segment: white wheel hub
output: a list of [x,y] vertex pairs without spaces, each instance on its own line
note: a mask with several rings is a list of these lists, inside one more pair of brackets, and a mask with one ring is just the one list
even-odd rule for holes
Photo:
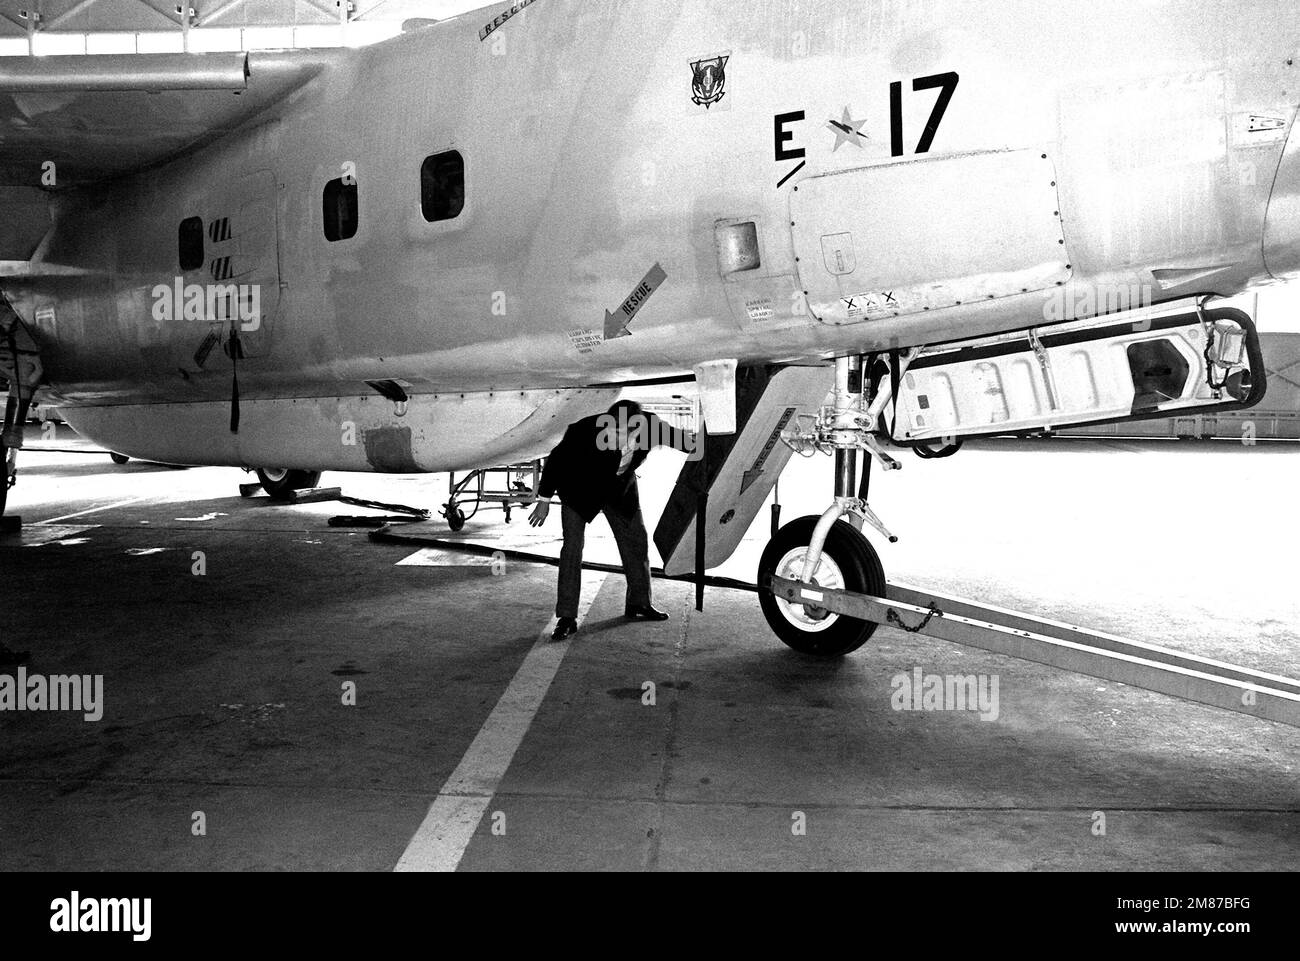
[[[839,615],[814,606],[794,603],[778,596],[776,600],[778,607],[788,622],[801,630],[811,633],[825,631],[839,620]],[[829,554],[823,551],[818,567],[814,570],[811,582],[812,586],[840,590],[845,589],[845,580],[841,568]],[[782,578],[798,581],[802,578],[804,564],[809,551],[807,545],[787,552],[776,566],[775,574]]]

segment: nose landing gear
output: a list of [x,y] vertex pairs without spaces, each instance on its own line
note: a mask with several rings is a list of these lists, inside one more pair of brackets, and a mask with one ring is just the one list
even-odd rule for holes
[[[860,648],[875,633],[876,623],[833,613],[809,604],[797,604],[775,594],[770,585],[773,575],[813,586],[882,597],[887,585],[879,556],[861,531],[868,524],[892,544],[898,540],[866,503],[873,456],[885,470],[901,470],[901,465],[885,451],[872,433],[893,393],[892,383],[901,378],[915,351],[896,354],[897,376],[884,380],[871,398],[870,378],[860,357],[837,358],[834,402],[781,436],[782,441],[805,457],[821,451],[835,456],[835,492],[833,504],[820,516],[803,517],[778,530],[760,559],[758,578],[760,603],[770,627],[785,644],[798,651],[820,657],[840,657]],[[860,487],[857,482],[858,451],[867,451]]]

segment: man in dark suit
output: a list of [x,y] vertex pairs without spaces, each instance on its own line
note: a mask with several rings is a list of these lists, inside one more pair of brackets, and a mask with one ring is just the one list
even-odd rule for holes
[[558,493],[562,501],[563,548],[561,553],[554,639],[563,640],[576,632],[586,525],[603,512],[615,537],[627,580],[625,616],[631,620],[666,621],[670,615],[653,608],[647,534],[640,506],[636,472],[654,446],[667,446],[687,452],[694,451],[695,435],[671,427],[633,401],[619,401],[606,413],[573,423],[546,463],[530,523],[537,528],[546,522],[552,498]]

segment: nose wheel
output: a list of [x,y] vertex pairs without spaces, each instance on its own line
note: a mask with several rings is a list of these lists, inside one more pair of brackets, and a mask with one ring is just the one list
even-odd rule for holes
[[[794,603],[776,596],[768,585],[772,575],[801,580],[819,517],[808,515],[781,528],[767,546],[760,561],[758,579],[761,607],[770,627],[783,643],[801,653],[827,658],[844,656],[858,649],[870,639],[878,624],[832,613],[812,605]],[[884,596],[886,589],[885,575],[876,551],[862,533],[845,521],[838,521],[831,527],[809,583],[813,586],[867,594],[878,597]]]
[[[901,465],[885,451],[875,433],[894,392],[893,383],[905,375],[916,351],[893,351],[884,369],[893,375],[876,377],[876,357],[838,357],[835,362],[835,388],[832,402],[779,435],[781,440],[799,454],[833,453],[835,461],[834,501],[823,515],[803,517],[778,530],[762,554],[758,575],[760,603],[770,627],[787,646],[803,653],[825,658],[840,657],[858,649],[872,636],[878,624],[816,607],[818,588],[884,598],[888,586],[876,550],[861,532],[867,524],[891,543],[898,541],[867,503],[873,457],[886,471],[901,469]],[[776,596],[769,583],[773,576],[807,585],[800,595],[802,603]],[[859,452],[867,451],[860,485],[858,479]],[[929,456],[946,456],[940,452],[926,451]]]

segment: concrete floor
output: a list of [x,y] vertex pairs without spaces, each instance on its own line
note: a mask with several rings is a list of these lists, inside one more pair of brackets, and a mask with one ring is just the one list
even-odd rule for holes
[[[63,714],[0,714],[0,870],[389,870],[404,859],[463,869],[1081,869],[1294,870],[1300,866],[1300,731],[882,628],[864,650],[837,663],[810,661],[784,649],[768,631],[752,594],[711,590],[704,614],[694,612],[690,587],[665,583],[657,598],[674,617],[667,625],[624,625],[622,577],[590,577],[585,627],[567,648],[536,646],[553,607],[554,569],[519,563],[501,570],[437,555],[423,565],[412,547],[372,543],[364,532],[329,529],[330,516],[366,512],[333,504],[283,506],[235,497],[239,471],[110,464],[104,454],[30,451],[10,506],[28,522],[21,539],[0,539],[0,643],[33,653],[28,672],[104,674],[106,714],[98,724]],[[1300,447],[1066,441],[984,444],[943,463],[907,459],[904,472],[878,479],[874,504],[903,542],[878,546],[890,577],[1284,674],[1296,674],[1300,635],[1293,549],[1300,536],[1295,480]],[[928,673],[997,675],[1002,703],[995,723],[961,712],[895,713],[889,679],[919,667]],[[350,495],[434,507],[444,495],[443,479],[330,475]],[[471,522],[462,538],[556,553],[558,521],[539,532],[495,514]],[[830,461],[795,462],[781,483],[786,520],[822,508]],[[648,515],[656,517],[676,469],[672,453],[653,457],[643,478]],[[750,578],[766,533],[764,519],[722,574]],[[601,524],[589,536],[589,560],[616,557]],[[345,682],[357,684],[357,706],[341,704]],[[206,836],[192,834],[194,812],[205,814]],[[192,574],[195,551],[206,556],[206,576]],[[1096,811],[1106,814],[1106,835],[1093,835]],[[656,704],[642,703],[646,682],[655,684]]]

